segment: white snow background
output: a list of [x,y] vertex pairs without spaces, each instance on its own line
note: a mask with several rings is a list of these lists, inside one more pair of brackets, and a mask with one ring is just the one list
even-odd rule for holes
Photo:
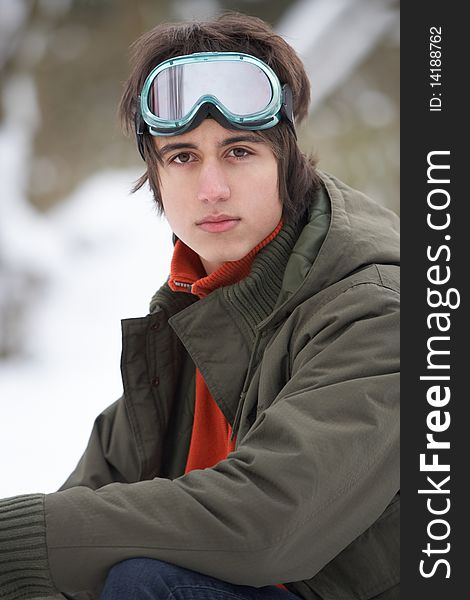
[[[121,340],[120,319],[147,315],[150,298],[167,277],[172,253],[171,231],[165,220],[157,216],[152,198],[147,188],[132,195],[128,192],[142,171],[132,170],[100,172],[81,184],[74,193],[46,215],[41,215],[25,200],[24,166],[30,158],[33,135],[40,116],[36,110],[34,85],[28,77],[8,82],[3,99],[5,118],[0,129],[0,253],[3,269],[0,273],[0,303],[10,301],[15,294],[22,302],[29,293],[22,334],[24,345],[22,353],[13,359],[0,361],[0,497],[25,493],[55,491],[73,470],[85,447],[95,417],[121,395],[120,362]],[[41,284],[29,288],[21,284],[21,273],[30,273]],[[23,103],[15,101],[20,93]]]
[[47,285],[32,303],[25,328],[27,355],[20,360],[0,363],[0,452],[1,459],[0,497],[37,491],[48,492],[57,489],[74,467],[85,447],[94,419],[100,411],[120,396],[122,390],[119,367],[121,344],[120,319],[146,315],[152,294],[166,278],[171,256],[171,233],[166,222],[156,215],[149,194],[144,192],[129,196],[128,189],[138,173],[117,171],[99,174],[87,181],[51,215],[38,231],[16,231],[19,236],[27,234],[27,243],[32,254],[42,254]]

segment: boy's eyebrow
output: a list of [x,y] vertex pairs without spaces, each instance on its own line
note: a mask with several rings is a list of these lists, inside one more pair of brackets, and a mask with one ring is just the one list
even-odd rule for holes
[[[262,143],[266,141],[263,138],[254,134],[243,134],[245,135],[234,136],[227,138],[218,143],[220,147],[224,147],[234,143],[246,142],[257,143]],[[172,143],[166,144],[160,148],[160,152],[162,156],[176,150],[185,149],[196,149],[199,147],[193,143],[176,142],[178,143]]]
[[181,143],[173,143],[167,144],[163,146],[159,149],[162,156],[171,152],[175,150],[184,149],[197,149],[197,145],[196,145],[192,143],[183,143],[179,142]]
[[253,134],[246,134],[237,136],[230,137],[225,139],[218,144],[222,147],[235,143],[243,142],[262,143],[266,141],[263,138],[257,135]]

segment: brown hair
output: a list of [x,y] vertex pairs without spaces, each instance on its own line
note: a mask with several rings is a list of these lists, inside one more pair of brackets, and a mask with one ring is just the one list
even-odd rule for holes
[[[287,83],[291,88],[293,96],[294,114],[297,124],[306,117],[310,98],[310,84],[302,63],[294,50],[261,19],[230,11],[205,22],[189,22],[159,25],[139,38],[132,46],[132,72],[125,85],[119,108],[119,113],[126,133],[134,132],[135,115],[138,108],[138,99],[146,78],[152,69],[162,62],[172,57],[200,52],[226,51],[231,52],[242,52],[253,55],[262,60],[274,70],[282,84]],[[277,126],[258,132],[269,144],[278,162],[278,181],[280,197],[283,203],[283,217],[285,221],[294,221],[302,215],[308,203],[311,190],[319,184],[315,169],[315,160],[302,154],[297,144],[295,137],[285,122],[281,121]],[[163,212],[157,165],[162,160],[150,134],[143,134],[143,144],[148,170],[136,183],[133,192],[142,187],[148,179],[159,211]]]

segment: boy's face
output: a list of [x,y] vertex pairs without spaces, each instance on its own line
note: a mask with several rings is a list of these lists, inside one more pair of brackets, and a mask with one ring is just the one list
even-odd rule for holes
[[173,231],[182,241],[199,255],[208,275],[219,267],[223,262],[240,260],[275,229],[282,215],[282,207],[278,190],[277,161],[269,145],[254,132],[227,130],[212,119],[205,119],[197,128],[177,136],[153,138],[161,153],[163,164],[158,167],[165,215]]

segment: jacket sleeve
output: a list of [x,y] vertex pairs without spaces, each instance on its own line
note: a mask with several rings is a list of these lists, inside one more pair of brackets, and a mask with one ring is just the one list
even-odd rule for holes
[[194,471],[172,481],[158,478],[131,484],[112,483],[95,491],[81,486],[45,496],[48,556],[53,580],[59,591],[73,593],[83,589],[99,589],[111,565],[123,559],[139,556],[157,558],[235,583],[258,586],[310,578],[377,520],[399,488],[398,319],[398,299],[395,291],[373,284],[362,284],[350,289],[325,304],[316,314],[315,323],[322,322],[322,327],[305,325],[303,340],[291,353],[292,376],[270,407],[262,411],[236,451],[213,468]]

